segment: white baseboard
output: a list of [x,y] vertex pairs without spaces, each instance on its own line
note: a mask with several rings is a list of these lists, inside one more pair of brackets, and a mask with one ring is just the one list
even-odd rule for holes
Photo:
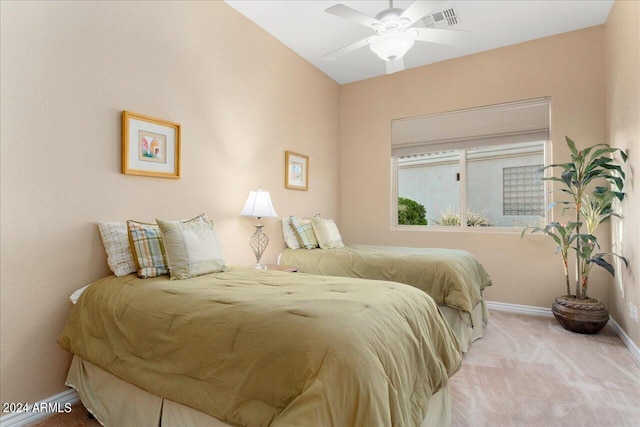
[[71,389],[57,394],[35,404],[39,408],[44,410],[34,410],[34,403],[30,403],[27,412],[15,412],[4,415],[0,417],[0,427],[21,427],[38,421],[46,417],[51,415],[57,411],[61,411],[68,407],[80,401],[77,391]]
[[[554,316],[550,308],[539,307],[522,305],[497,302],[486,301],[487,308],[491,310],[501,311],[524,314],[531,314],[547,316]],[[640,364],[640,349],[631,339],[615,320],[611,316],[608,323],[617,334],[630,352],[636,363]]]
[[609,323],[612,328],[618,335],[629,350],[631,352],[632,356],[639,365],[640,363],[640,349],[632,340],[621,327],[614,319],[610,317]]
[[488,309],[492,310],[501,311],[524,314],[531,314],[547,316],[553,316],[550,308],[522,305],[490,301],[486,301],[486,305]]

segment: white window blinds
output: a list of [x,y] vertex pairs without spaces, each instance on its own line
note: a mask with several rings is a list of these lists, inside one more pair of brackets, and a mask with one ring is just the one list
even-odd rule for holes
[[431,152],[524,142],[545,141],[550,139],[550,98],[535,99],[418,117],[392,120],[392,156],[407,156]]

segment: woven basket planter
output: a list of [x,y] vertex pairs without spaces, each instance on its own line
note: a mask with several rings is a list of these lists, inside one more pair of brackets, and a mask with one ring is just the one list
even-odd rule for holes
[[566,329],[573,332],[585,334],[596,334],[605,326],[609,319],[609,315],[603,304],[596,299],[578,300],[574,297],[566,296],[561,296],[556,298],[552,308],[552,312],[559,323]]

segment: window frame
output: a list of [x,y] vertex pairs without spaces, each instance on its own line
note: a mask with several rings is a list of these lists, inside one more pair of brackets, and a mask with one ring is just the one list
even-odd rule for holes
[[[460,183],[460,213],[461,217],[460,226],[418,225],[398,225],[398,200],[399,170],[398,159],[403,155],[394,155],[392,149],[390,160],[391,181],[390,196],[390,231],[431,231],[497,233],[520,233],[523,227],[509,226],[474,227],[466,225],[467,179],[467,150],[483,147],[483,138],[479,137],[470,139],[466,147],[453,149],[459,151]],[[547,135],[543,145],[543,158],[545,167],[552,164],[551,109],[550,97],[539,98],[548,104],[549,119]],[[548,180],[543,180],[545,203],[544,215],[546,225],[553,220],[553,211],[548,208],[552,202],[552,182]],[[551,171],[547,168],[544,173],[545,178],[551,176]],[[505,106],[511,104],[516,104],[523,101],[512,103],[505,103],[498,106]],[[441,149],[434,147],[434,151]],[[456,113],[456,110],[449,113]]]
[[[493,232],[512,233],[521,232],[522,227],[506,227],[502,226],[480,227],[475,227],[466,225],[466,198],[467,194],[466,189],[467,176],[466,163],[466,155],[467,149],[462,149],[460,155],[460,202],[461,226],[417,225],[402,225],[398,224],[398,173],[399,169],[398,164],[398,156],[391,156],[391,222],[390,227],[391,231],[439,231],[462,232]],[[552,203],[551,196],[552,185],[551,181],[546,180],[543,182],[545,197],[545,223],[547,224],[553,220],[553,212],[547,207]],[[551,164],[551,151],[552,141],[548,138],[544,143],[544,161],[546,166]],[[549,177],[549,169],[545,169],[544,177]]]

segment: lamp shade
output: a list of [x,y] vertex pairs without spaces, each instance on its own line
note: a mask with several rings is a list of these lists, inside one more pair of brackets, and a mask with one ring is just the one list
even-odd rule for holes
[[276,217],[278,216],[272,204],[270,197],[269,192],[259,189],[256,191],[251,191],[249,196],[241,212],[241,216],[250,216],[259,218],[268,217]]
[[370,43],[370,49],[382,59],[386,61],[392,61],[403,57],[406,52],[414,45],[414,38],[405,32],[391,32],[381,35]]

